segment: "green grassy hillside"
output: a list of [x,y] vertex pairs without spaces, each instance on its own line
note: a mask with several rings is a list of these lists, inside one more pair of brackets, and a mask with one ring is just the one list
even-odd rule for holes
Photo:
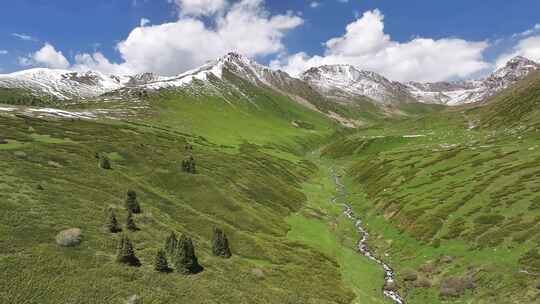
[[[0,283],[0,303],[124,303],[134,295],[146,303],[385,303],[380,291],[381,273],[377,267],[357,255],[352,249],[358,236],[350,222],[345,220],[338,209],[326,209],[334,192],[328,172],[303,156],[305,152],[318,146],[341,127],[320,113],[305,108],[282,94],[240,83],[246,95],[233,95],[222,98],[169,91],[150,96],[130,120],[58,120],[0,115],[0,139],[6,139],[0,146],[2,212],[0,218],[0,266],[3,276],[11,278]],[[153,270],[154,257],[171,231],[193,237],[198,258],[205,271],[187,277],[177,273],[161,274]],[[118,241],[123,233],[129,235],[142,267],[123,266],[115,261]],[[234,257],[226,260],[211,255],[212,227],[222,227],[228,235]],[[137,192],[143,213],[134,217],[140,231],[130,232],[124,227],[127,214],[125,207],[126,192],[131,189]],[[57,232],[69,228],[82,228],[82,243],[79,247],[63,248],[54,243]],[[106,230],[110,210],[114,210],[124,230],[121,234],[112,234]],[[127,102],[101,104],[97,102],[68,106],[87,110],[115,108]],[[197,175],[182,172],[182,162],[192,154],[197,164]],[[112,170],[100,169],[96,155],[106,156],[111,162]],[[319,243],[319,233],[324,233],[326,241]],[[316,215],[309,211],[319,209]]]
[[[365,219],[370,231],[375,235],[370,242],[380,255],[387,255],[391,265],[397,267],[401,289],[410,303],[437,303],[441,302],[462,303],[532,303],[540,298],[537,290],[540,241],[540,210],[538,206],[538,177],[540,165],[540,134],[523,120],[514,121],[514,129],[492,124],[494,117],[487,114],[496,109],[494,105],[474,110],[483,114],[475,116],[461,109],[426,116],[422,119],[382,125],[340,138],[323,150],[323,155],[338,162],[345,168],[349,188],[354,190],[354,207]],[[498,97],[515,106],[519,102],[535,104],[538,100],[533,91],[524,91],[510,99],[504,99],[508,92]],[[470,117],[480,117],[483,128],[469,129]],[[418,279],[407,281],[407,274],[413,272]],[[501,111],[497,117],[505,117]],[[527,93],[530,99],[522,98]]]

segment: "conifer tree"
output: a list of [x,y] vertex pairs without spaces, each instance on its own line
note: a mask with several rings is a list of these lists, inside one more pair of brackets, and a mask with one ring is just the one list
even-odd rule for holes
[[107,156],[105,156],[101,155],[99,161],[99,165],[102,169],[106,169],[107,170],[111,169],[111,165],[109,160]]
[[111,210],[109,216],[109,220],[107,224],[107,229],[112,233],[116,233],[122,231],[121,227],[119,225],[115,215],[114,210]]
[[224,231],[216,227],[214,230],[212,246],[212,251],[215,256],[217,256],[225,258],[230,258],[232,254],[229,245],[227,237],[224,232]]
[[170,232],[172,233],[167,237],[165,244],[165,250],[166,252],[170,257],[175,255],[177,247],[178,240],[175,233],[174,232]]
[[182,162],[182,167],[183,171],[188,173],[195,174],[196,174],[196,164],[194,159],[193,156],[190,156],[190,158]]
[[129,211],[130,211],[135,214],[141,213],[141,209],[137,199],[137,195],[135,191],[131,190],[130,189],[127,193],[126,205],[126,209]]
[[125,235],[123,235],[120,240],[118,248],[117,258],[117,262],[124,264],[126,264],[132,266],[140,266],[141,264],[138,258],[136,257],[134,249],[132,244],[128,237]]
[[154,269],[159,272],[170,272],[170,270],[166,256],[164,250],[160,249],[161,250],[158,250],[155,261]]
[[198,273],[198,272],[202,271],[202,267],[199,265],[198,260],[195,254],[195,251],[192,239],[182,234],[178,242],[176,255],[175,262],[176,271],[180,273],[185,275]]
[[131,210],[128,210],[128,213],[126,221],[126,225],[127,229],[131,231],[135,231],[139,230],[135,223],[133,218],[133,214]]

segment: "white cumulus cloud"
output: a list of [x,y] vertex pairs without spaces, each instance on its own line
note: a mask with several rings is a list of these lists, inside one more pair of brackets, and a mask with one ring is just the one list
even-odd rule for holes
[[532,36],[521,40],[509,51],[499,56],[496,62],[497,67],[503,66],[507,61],[516,56],[522,56],[540,63],[540,36]]
[[200,16],[209,16],[223,11],[228,4],[226,0],[174,0],[178,7],[181,15]]
[[57,51],[54,46],[49,43],[45,43],[43,47],[39,50],[34,53],[29,55],[26,57],[19,57],[18,60],[19,64],[23,66],[37,66],[58,69],[65,69],[70,67],[70,63],[66,58],[61,51]]
[[482,53],[488,47],[488,43],[484,41],[473,42],[455,38],[447,38],[435,40],[428,38],[415,38],[406,42],[393,41],[389,35],[384,32],[384,17],[379,10],[367,11],[355,21],[347,25],[345,35],[328,40],[325,44],[325,53],[321,56],[310,56],[305,53],[299,53],[288,56],[283,56],[271,63],[272,67],[282,69],[296,76],[308,68],[328,64],[350,64],[362,69],[378,72],[394,80],[436,81],[466,77],[490,67],[483,59]]
[[211,23],[206,22],[202,18],[191,16],[180,16],[178,21],[156,25],[149,25],[133,29],[126,39],[116,45],[123,61],[117,64],[111,62],[100,53],[77,55],[75,66],[79,69],[95,69],[106,72],[129,73],[154,72],[165,75],[174,75],[203,64],[209,60],[219,57],[230,51],[236,51],[250,57],[263,56],[277,53],[285,50],[282,40],[286,32],[302,24],[304,19],[292,13],[272,15],[265,9],[263,0],[242,0],[228,6],[224,13],[212,17]]

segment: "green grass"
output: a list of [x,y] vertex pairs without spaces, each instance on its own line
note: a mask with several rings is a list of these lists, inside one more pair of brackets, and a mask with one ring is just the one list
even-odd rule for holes
[[299,213],[289,216],[287,221],[291,227],[287,237],[313,247],[337,261],[343,280],[355,293],[356,297],[353,303],[390,303],[383,298],[381,288],[384,283],[382,269],[378,265],[361,255],[354,249],[357,241],[360,237],[351,221],[344,216],[339,205],[330,203],[335,193],[335,189],[325,164],[324,169],[313,176],[311,180],[304,184],[303,188],[308,200],[306,205]]
[[[407,121],[370,128],[337,140],[323,150],[323,155],[336,161],[347,168],[347,185],[355,196],[353,204],[357,213],[364,216],[368,227],[374,236],[370,243],[380,253],[389,253],[388,261],[399,271],[413,268],[432,282],[433,288],[418,288],[401,280],[402,292],[411,303],[437,303],[442,301],[438,294],[438,284],[444,278],[453,275],[463,276],[473,273],[477,284],[475,291],[453,300],[458,303],[470,301],[477,303],[517,303],[534,302],[536,293],[536,277],[524,274],[521,270],[535,271],[536,255],[524,255],[540,245],[540,230],[537,226],[539,214],[536,208],[540,154],[540,135],[526,125],[519,131],[515,129],[493,129],[467,130],[467,118],[460,110],[432,115],[428,115],[417,121]],[[436,263],[436,273],[423,274],[420,270],[425,263]],[[454,256],[453,262],[447,264],[438,261],[442,255]],[[424,135],[420,137],[406,137],[409,135]]]

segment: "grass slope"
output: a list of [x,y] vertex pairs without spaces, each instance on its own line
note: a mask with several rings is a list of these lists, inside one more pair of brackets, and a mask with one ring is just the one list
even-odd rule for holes
[[[539,299],[536,275],[539,270],[540,226],[539,228],[540,210],[538,203],[540,164],[540,134],[533,128],[522,123],[513,128],[495,128],[469,129],[471,114],[458,109],[425,117],[419,120],[380,125],[340,139],[322,151],[324,156],[336,160],[347,169],[347,184],[355,193],[354,206],[358,214],[362,214],[369,229],[376,236],[370,241],[380,254],[388,254],[389,263],[397,268],[402,291],[412,303],[466,302],[483,303],[531,303]],[[449,281],[458,289],[461,282],[473,281],[476,286],[475,290],[465,289],[461,295],[446,297],[442,291]],[[414,272],[421,278],[414,282],[406,281],[404,274]],[[429,282],[432,287],[427,288],[421,282]],[[488,108],[476,111],[492,110]]]

